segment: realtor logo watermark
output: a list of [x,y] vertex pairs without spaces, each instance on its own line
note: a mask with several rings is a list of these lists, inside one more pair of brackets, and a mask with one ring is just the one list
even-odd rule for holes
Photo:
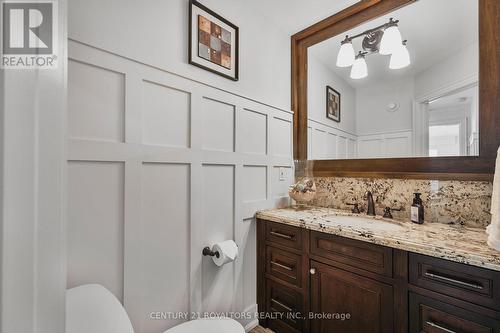
[[2,55],[0,67],[5,69],[9,68],[14,69],[26,69],[41,68],[48,69],[57,67],[57,1],[51,1],[25,2],[19,1],[9,1],[5,0],[1,1],[2,15]]

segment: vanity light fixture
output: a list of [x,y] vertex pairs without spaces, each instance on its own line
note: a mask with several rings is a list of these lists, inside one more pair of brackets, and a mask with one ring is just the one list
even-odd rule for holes
[[351,41],[347,35],[345,40],[341,42],[341,47],[338,54],[337,59],[336,65],[339,67],[348,67],[352,66],[355,60],[355,52]]
[[[386,23],[353,36],[346,36],[342,42],[337,58],[336,65],[339,67],[347,67],[352,66],[350,78],[355,79],[360,79],[367,76],[367,67],[365,57],[371,54],[378,53],[382,55],[391,55],[390,65],[389,69],[400,69],[406,67],[411,63],[409,53],[406,44],[406,40],[403,42],[398,26],[399,20],[395,20],[391,17],[388,23]],[[356,57],[355,52],[353,47],[352,40],[363,36],[362,47],[364,52],[360,51]]]
[[383,35],[381,40],[380,45],[379,53],[383,55],[388,55],[393,53],[400,48],[402,43],[402,39],[401,34],[398,28],[398,21],[394,21],[391,17],[390,22],[385,25]]
[[410,65],[411,61],[410,62],[410,57],[406,44],[406,40],[402,42],[401,46],[396,49],[392,54],[390,60],[389,68],[392,69],[401,69],[406,67]]
[[360,79],[364,78],[368,76],[368,73],[367,66],[365,58],[366,52],[362,52],[360,51],[356,57],[353,65],[351,69],[350,77],[353,79]]

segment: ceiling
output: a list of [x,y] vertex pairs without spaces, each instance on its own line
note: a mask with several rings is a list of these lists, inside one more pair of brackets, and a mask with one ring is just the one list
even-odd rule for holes
[[[386,15],[366,23],[342,34],[309,48],[309,54],[317,58],[352,86],[357,87],[384,80],[393,80],[414,75],[447,58],[457,51],[462,49],[478,40],[478,14],[477,1],[469,0],[420,0],[412,4]],[[339,68],[335,66],[336,58],[340,45],[346,34],[353,35],[387,22],[391,16],[400,20],[399,26],[403,39],[409,40],[407,45],[412,62],[409,67],[399,70],[390,70],[388,67],[390,56],[384,56],[377,54],[370,55],[366,58],[369,74],[367,78],[359,80],[349,79],[350,68]],[[352,42],[357,53],[360,49],[362,38],[357,38]]]
[[252,7],[256,11],[271,21],[275,25],[290,36],[317,22],[338,12],[360,1],[361,0],[238,0],[244,1],[246,6]]
[[474,86],[452,93],[434,100],[429,104],[429,111],[431,111],[453,106],[469,104],[473,102],[474,96],[476,96],[478,91],[478,86],[474,84]]

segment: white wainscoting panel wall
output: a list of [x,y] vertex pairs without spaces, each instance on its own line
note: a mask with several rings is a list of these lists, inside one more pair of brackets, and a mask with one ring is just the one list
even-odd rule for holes
[[359,135],[357,143],[358,147],[358,158],[397,158],[411,157],[413,153],[413,148],[412,130],[401,130],[403,131],[398,131],[383,133],[364,135]]
[[[112,291],[123,303],[132,321],[136,333],[160,333],[185,319],[152,320],[149,313],[217,311],[256,311],[256,229],[253,217],[256,210],[287,203],[287,187],[293,180],[292,157],[292,112],[274,108],[78,42],[71,39],[69,43],[68,224],[68,287],[89,283],[100,283]],[[204,246],[224,239],[234,239],[239,246],[240,257],[236,261],[221,268],[216,267],[209,258],[202,258],[201,251]],[[345,142],[331,149],[349,154],[349,137]],[[248,327],[256,324],[255,319],[240,320]],[[280,168],[285,173],[285,180],[279,180]]]
[[356,135],[310,119],[308,121],[308,158],[313,160],[328,159],[337,159],[356,158],[358,154],[357,151],[357,137]]

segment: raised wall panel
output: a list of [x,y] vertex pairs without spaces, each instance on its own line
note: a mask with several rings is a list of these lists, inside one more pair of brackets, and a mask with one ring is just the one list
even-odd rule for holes
[[382,152],[383,144],[383,139],[378,137],[374,137],[373,139],[358,139],[358,158],[372,158],[383,157],[383,150]]
[[412,146],[412,131],[404,131],[406,132],[384,133],[362,136],[358,138],[358,157],[361,158],[407,157],[412,155],[413,151]]
[[340,159],[346,159],[347,157],[347,138],[343,136],[339,136],[337,142],[338,143],[337,148],[337,158]]
[[324,159],[326,156],[327,142],[326,132],[321,130],[315,129],[312,134],[313,138],[313,159]]
[[260,200],[266,200],[267,196],[267,166],[243,166],[243,176],[241,180],[243,183],[242,194],[243,192],[243,201],[248,202]]
[[411,133],[403,133],[399,134],[385,135],[385,150],[386,154],[385,157],[408,157],[412,155],[412,146]]
[[69,288],[88,283],[98,283],[109,289],[119,300],[123,300],[124,230],[124,164],[111,162],[85,162],[73,161],[68,163],[68,213],[67,236],[67,283]]
[[267,115],[246,109],[243,109],[240,116],[241,118],[241,125],[238,129],[237,135],[239,140],[240,148],[241,152],[246,153],[263,154],[263,155],[267,153]]
[[356,158],[357,155],[356,142],[354,139],[349,138],[348,141],[348,158]]
[[143,127],[142,132],[143,142],[149,144],[170,146],[186,148],[190,147],[190,93],[147,81],[143,81],[142,108],[142,119]]
[[337,157],[337,135],[336,135],[332,133],[328,133],[327,136],[327,152],[326,152],[328,160],[329,159],[336,159]]
[[68,63],[68,106],[69,136],[72,138],[81,138],[85,139],[120,142],[124,142],[125,92],[125,78],[124,74],[87,64],[71,60]]
[[211,150],[233,152],[235,144],[234,128],[235,122],[235,106],[223,102],[205,98],[203,98],[202,107],[203,130],[202,143],[202,149]]
[[[203,165],[203,228],[201,231],[204,243],[208,245],[218,242],[230,239],[234,239],[234,167],[226,165]],[[230,311],[233,303],[233,296],[234,280],[233,271],[234,263],[227,264],[221,267],[215,265],[210,257],[204,257],[202,263],[202,311]]]
[[273,149],[272,151],[275,156],[291,157],[291,122],[283,119],[274,117],[271,123],[271,127],[272,145]]
[[[141,174],[141,214],[142,240],[140,248],[143,256],[141,270],[144,287],[143,294],[145,302],[142,310],[146,314],[157,311],[170,312],[189,312],[189,306],[190,232],[190,169],[189,164],[143,163]],[[148,332],[161,332],[184,320],[149,320],[145,317],[143,325]]]

